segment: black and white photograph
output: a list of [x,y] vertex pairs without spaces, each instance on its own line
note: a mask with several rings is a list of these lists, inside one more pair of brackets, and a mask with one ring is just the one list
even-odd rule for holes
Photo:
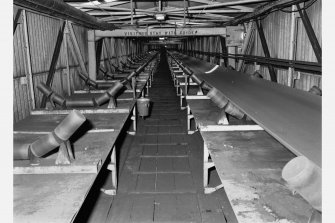
[[333,222],[335,154],[334,127],[334,64],[334,4],[324,0],[14,0],[6,2],[2,8],[1,61],[2,73],[1,102],[2,174],[2,222],[27,223],[302,223]]

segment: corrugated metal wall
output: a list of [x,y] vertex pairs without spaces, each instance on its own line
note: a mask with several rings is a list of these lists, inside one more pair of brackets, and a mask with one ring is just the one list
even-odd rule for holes
[[[40,107],[42,95],[36,87],[38,83],[46,81],[52,58],[59,30],[63,23],[63,20],[42,15],[27,10],[26,14],[31,64],[32,73],[32,77],[34,85],[34,92],[36,103],[36,108]],[[14,123],[28,116],[31,109],[29,102],[29,91],[27,85],[23,81],[28,73],[27,50],[25,46],[25,38],[23,18],[21,13],[20,20],[13,38],[13,48],[14,52],[13,65],[13,101]],[[125,62],[128,55],[133,55],[141,49],[137,41],[132,39],[120,38],[110,38],[103,41],[110,41],[111,53],[113,63],[119,65],[120,60]],[[52,89],[56,92],[64,96],[68,94],[67,73],[67,64],[65,42],[65,37],[62,43],[52,85]],[[73,24],[72,26],[84,61],[87,69],[88,59],[87,34],[87,29],[83,27]],[[84,82],[78,77],[79,65],[72,56],[69,49],[68,55],[70,76],[70,85],[71,91],[79,89],[82,89]],[[102,64],[108,58],[104,48],[101,58]],[[18,8],[15,5],[13,12],[15,17]]]
[[[58,19],[41,15],[30,11],[26,11],[26,15],[28,35],[33,84],[36,108],[39,108],[41,103],[42,95],[36,87],[41,82],[46,82],[47,77],[57,39],[58,33],[63,21]],[[16,31],[13,37],[13,43],[14,55],[13,62],[14,66],[13,75],[13,84],[14,102],[13,100],[14,123],[26,117],[29,113],[31,108],[28,102],[29,97],[28,96],[29,92],[26,84],[21,84],[23,79],[28,73],[27,49],[25,46],[25,39],[23,15],[21,15]],[[67,91],[66,70],[65,41],[63,41],[60,52],[53,81],[52,88],[54,91],[62,95],[66,95]],[[86,29],[75,25],[73,25],[81,49],[87,56],[87,46]],[[73,79],[71,83],[78,87],[82,81],[75,77],[78,70],[78,66],[70,56],[69,58],[70,72]],[[14,6],[14,16],[17,11],[17,7]]]
[[[27,116],[29,112],[30,107],[28,93],[28,88],[26,84],[21,84],[21,80],[25,77],[28,69],[27,66],[26,55],[25,42],[23,26],[21,25],[23,22],[22,17],[18,20],[19,24],[13,37],[13,58],[14,56],[13,65],[13,114],[14,120],[19,120]],[[13,8],[14,16],[17,12],[17,8]]]
[[[277,11],[270,14],[261,21],[271,57],[283,59],[289,59],[291,20],[291,13],[286,13],[281,11]],[[315,55],[300,17],[299,17],[297,19],[296,44],[296,55],[295,60],[314,62],[317,62]],[[220,41],[219,37],[190,37],[181,47],[182,50],[191,50],[215,53],[222,53],[221,41]],[[317,0],[313,5],[306,10],[319,42],[322,46],[321,29],[321,0]],[[322,89],[321,76],[309,73],[300,72],[300,78],[295,81],[294,87],[303,90],[308,91],[314,84]],[[251,51],[246,53],[247,54],[259,56],[264,56],[263,50],[257,30],[255,32],[255,39],[251,47]],[[277,75],[278,83],[288,85],[288,70],[286,69],[275,68]],[[261,65],[259,70],[268,81],[270,78],[267,66]],[[249,64],[245,66],[244,72],[249,73],[253,73],[255,68],[253,64]],[[190,55],[206,60],[207,58],[198,53],[191,53]],[[217,61],[214,56],[210,56],[210,62],[216,65]],[[203,47],[207,44],[202,44],[202,41],[208,41],[210,42],[209,47]],[[294,72],[294,76],[299,77],[298,72]],[[223,59],[220,59],[220,64],[223,64]],[[291,11],[291,7],[284,9]],[[305,3],[307,5],[312,1],[310,1]],[[298,17],[299,13],[295,13]]]
[[[291,20],[291,13],[286,13],[281,11],[277,11],[268,15],[262,22],[263,27],[271,57],[285,59],[289,59],[290,32]],[[301,18],[297,18],[296,48],[296,60],[315,62],[317,62],[314,52],[302,23]],[[307,9],[307,13],[319,42],[322,46],[321,29],[321,0],[317,0],[312,6]],[[321,76],[300,72],[300,79],[295,80],[295,88],[307,91],[314,85],[318,86],[322,89],[321,80]],[[251,55],[264,56],[262,46],[257,31],[253,49]],[[288,85],[288,71],[285,69],[276,69],[278,82],[285,85]],[[268,69],[266,66],[261,66],[260,70],[266,79],[270,79]],[[249,66],[247,71],[251,72],[254,70],[253,66]],[[291,8],[287,8],[286,10],[291,10]],[[296,71],[294,75],[298,76]]]

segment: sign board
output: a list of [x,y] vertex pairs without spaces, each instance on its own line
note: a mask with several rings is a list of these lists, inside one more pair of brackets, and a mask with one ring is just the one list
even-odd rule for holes
[[97,38],[106,37],[156,37],[187,36],[215,36],[219,35],[224,36],[226,35],[226,28],[159,28],[157,29],[119,29],[111,31],[107,31],[95,30],[95,35]]

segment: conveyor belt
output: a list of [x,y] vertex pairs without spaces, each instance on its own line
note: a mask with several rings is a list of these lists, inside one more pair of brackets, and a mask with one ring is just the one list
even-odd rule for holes
[[184,65],[190,68],[196,76],[219,90],[231,101],[281,143],[297,155],[304,155],[316,164],[321,167],[321,97],[302,91],[261,79],[252,77],[235,71],[229,70],[219,67],[214,71],[206,75],[205,72],[211,70],[214,66],[204,61],[185,56],[180,58]]

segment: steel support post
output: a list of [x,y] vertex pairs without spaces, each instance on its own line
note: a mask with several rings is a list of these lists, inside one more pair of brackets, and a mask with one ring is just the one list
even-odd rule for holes
[[[103,43],[104,39],[102,38],[103,39],[99,39],[96,43],[96,73],[98,74],[100,68],[100,64],[102,52]],[[106,66],[106,70],[107,72],[107,68]]]
[[[263,29],[261,22],[262,21],[257,21],[259,22],[256,22],[257,29],[258,31],[262,46],[265,56],[265,57],[270,58],[271,58],[270,54],[266,40]],[[276,72],[275,71],[272,65],[268,65],[268,67],[270,75],[271,81],[276,82],[277,82]]]
[[26,55],[28,71],[26,75],[27,79],[27,85],[29,92],[29,103],[31,107],[31,109],[35,109],[36,105],[35,103],[34,84],[33,80],[32,67],[30,51],[30,42],[29,38],[28,29],[27,19],[26,10],[23,10],[22,17],[23,15],[24,35],[24,43],[26,50]]
[[88,44],[88,59],[89,57],[88,64],[88,70],[89,78],[94,81],[96,80],[97,67],[96,56],[95,38],[95,35],[94,30],[89,30],[88,32],[87,30]]
[[[56,68],[57,63],[59,56],[61,47],[63,40],[64,34],[64,30],[66,23],[64,20],[59,30],[57,38],[56,43],[53,54],[47,78],[46,83],[47,86],[51,86]],[[46,95],[43,95],[41,103],[41,108],[43,108],[46,106],[46,102],[47,98]]]
[[306,31],[308,37],[310,41],[316,57],[319,63],[323,62],[322,61],[322,50],[320,45],[318,41],[312,26],[308,16],[305,10],[300,8],[299,4],[296,5],[296,6],[301,18]]
[[14,35],[17,27],[18,23],[18,22],[21,16],[22,9],[18,9],[13,22],[13,33]]
[[[225,37],[221,36],[220,37],[221,46],[222,50],[222,54],[225,56],[228,56],[228,49],[227,49]],[[228,57],[224,57],[224,64],[226,68],[228,65]]]

